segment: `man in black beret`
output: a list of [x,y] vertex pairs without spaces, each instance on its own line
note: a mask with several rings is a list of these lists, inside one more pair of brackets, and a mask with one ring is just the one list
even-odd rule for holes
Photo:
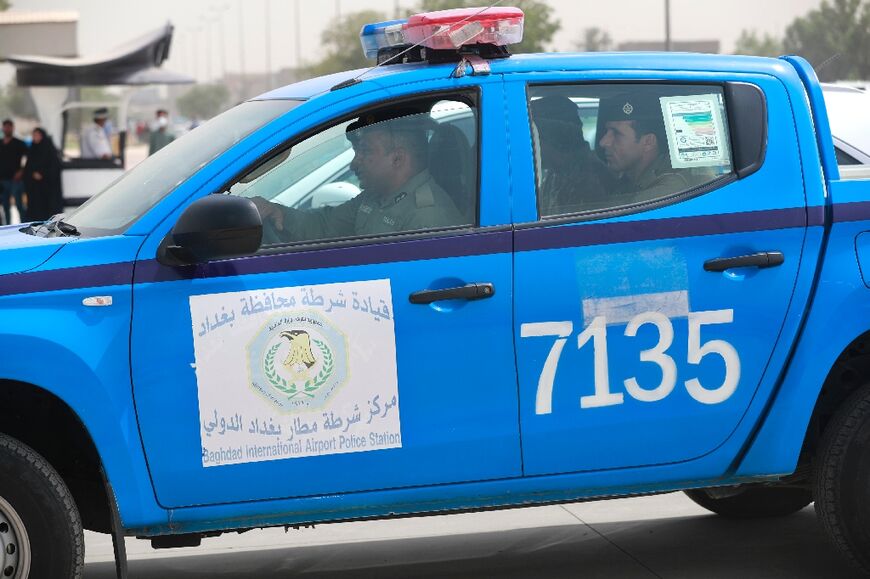
[[347,126],[346,134],[353,147],[355,156],[349,168],[358,176],[362,192],[342,205],[303,211],[270,202],[261,197],[252,198],[265,222],[271,222],[282,241],[298,241],[418,230],[464,224],[464,220],[448,194],[437,184],[428,170],[428,135],[432,121],[427,113],[394,108],[365,115]]
[[599,141],[607,166],[619,176],[621,192],[638,201],[655,198],[685,189],[688,185],[686,179],[672,168],[669,158],[661,105],[655,95],[636,92],[618,95],[602,100],[598,116],[603,120],[604,132]]

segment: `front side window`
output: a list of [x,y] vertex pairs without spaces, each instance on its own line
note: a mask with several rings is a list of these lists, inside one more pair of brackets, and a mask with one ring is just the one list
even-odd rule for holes
[[232,183],[224,192],[252,199],[260,211],[264,224],[264,245],[345,239],[473,225],[476,218],[477,181],[477,115],[472,100],[433,97],[417,102],[389,106],[346,119],[278,152]]
[[529,107],[534,144],[539,212],[542,217],[549,217],[630,207],[660,200],[711,182],[733,171],[730,143],[722,88],[717,86],[691,85],[617,84],[609,85],[532,86],[529,90]]

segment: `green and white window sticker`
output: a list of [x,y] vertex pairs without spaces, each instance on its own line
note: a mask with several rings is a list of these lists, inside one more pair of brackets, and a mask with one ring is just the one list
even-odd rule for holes
[[723,115],[724,108],[720,94],[702,94],[698,95],[660,97],[660,101],[669,148],[671,165],[674,169],[700,167],[730,167],[730,153]]

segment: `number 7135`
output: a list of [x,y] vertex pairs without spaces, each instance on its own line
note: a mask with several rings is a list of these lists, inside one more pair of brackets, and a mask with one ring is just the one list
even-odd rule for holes
[[[721,357],[725,366],[725,376],[722,384],[714,388],[704,387],[697,378],[686,379],[684,384],[690,396],[702,404],[717,404],[723,402],[735,393],[740,377],[740,358],[735,348],[725,340],[701,341],[701,328],[706,325],[733,323],[733,309],[688,312],[688,340],[687,363],[699,365],[705,356],[715,354]],[[648,323],[658,328],[659,340],[655,347],[639,352],[640,361],[656,363],[662,371],[662,381],[653,388],[641,386],[635,377],[624,379],[625,391],[638,401],[653,402],[662,400],[672,392],[677,383],[677,367],[675,361],[667,352],[673,342],[674,330],[671,320],[661,312],[643,312],[632,318],[625,327],[624,335],[635,338],[640,327]],[[594,394],[580,397],[580,408],[594,408],[623,404],[624,393],[612,391],[609,378],[607,344],[607,324],[605,316],[597,316],[577,337],[577,348],[582,349],[591,339],[593,346],[594,372]],[[556,371],[566,342],[573,331],[573,323],[569,321],[523,323],[520,332],[522,338],[543,337],[555,337],[554,342],[544,362],[538,381],[535,404],[535,414],[550,414],[552,410],[553,387]]]

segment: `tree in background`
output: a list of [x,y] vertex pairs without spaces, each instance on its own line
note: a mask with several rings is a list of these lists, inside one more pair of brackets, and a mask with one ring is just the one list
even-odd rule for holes
[[866,0],[823,0],[819,8],[809,12],[804,16],[796,18],[788,27],[783,41],[766,34],[761,38],[756,32],[744,30],[738,40],[736,53],[764,56],[777,56],[783,54],[798,54],[813,63],[820,80],[825,81],[857,79],[864,80],[870,79],[870,3]]
[[203,84],[194,86],[183,95],[177,99],[176,106],[181,114],[192,119],[208,119],[215,116],[224,110],[229,99],[229,93],[225,86],[218,84]]
[[[514,0],[511,5],[522,9],[525,15],[524,26],[524,37],[522,43],[509,47],[512,53],[542,52],[546,50],[556,32],[560,29],[560,22],[554,18],[554,10],[547,3],[541,0]],[[455,8],[478,7],[482,6],[480,0],[420,0],[419,6],[410,13],[425,12]]]
[[821,80],[870,79],[870,4],[864,0],[825,0],[818,9],[809,12],[806,16],[795,19],[786,30],[783,46],[786,53],[798,54],[812,62]]
[[743,30],[737,40],[734,54],[774,57],[784,54],[784,48],[781,40],[772,35],[765,33],[762,37],[754,30]]
[[574,43],[576,49],[580,51],[592,52],[609,51],[613,49],[613,42],[610,34],[606,31],[598,27],[589,27],[584,30],[580,39]]
[[321,44],[326,53],[320,61],[304,69],[305,76],[318,76],[342,71],[374,66],[375,61],[366,59],[361,46],[359,34],[361,29],[365,24],[383,21],[388,19],[385,14],[375,11],[367,10],[343,15],[335,25],[328,28],[321,34]]
[[11,7],[11,3],[7,0],[0,0],[0,11],[4,11]]

